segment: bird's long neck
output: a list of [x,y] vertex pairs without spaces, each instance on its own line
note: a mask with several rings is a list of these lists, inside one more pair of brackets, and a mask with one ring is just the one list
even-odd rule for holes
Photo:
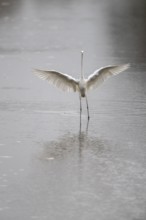
[[83,55],[84,51],[81,51],[81,79],[84,79],[83,68]]

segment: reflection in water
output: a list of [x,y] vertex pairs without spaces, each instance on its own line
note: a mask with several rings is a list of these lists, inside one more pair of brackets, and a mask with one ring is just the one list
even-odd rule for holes
[[[79,133],[75,134],[71,133],[67,133],[65,134],[57,140],[56,140],[49,142],[44,143],[40,158],[43,160],[63,159],[64,159],[71,155],[76,154],[81,158],[83,157],[83,152],[88,149],[94,152],[94,155],[97,155],[97,157],[99,156],[98,154],[104,151],[109,151],[109,147],[107,142],[103,140],[98,139],[98,137],[90,136],[89,137],[88,132],[89,120],[87,120],[86,127],[85,131],[82,131],[80,126],[80,128]],[[80,125],[82,126],[82,124],[80,121]]]
[[[96,175],[98,179],[97,166],[92,167],[95,162],[99,160],[99,167],[101,167],[101,158],[105,158],[106,153],[108,155],[110,147],[107,142],[94,137],[89,136],[86,129],[84,131],[79,130],[78,134],[68,133],[64,134],[63,136],[56,140],[43,143],[39,157],[35,162],[32,167],[33,171],[31,174],[33,182],[29,184],[35,185],[36,189],[43,188],[40,194],[38,189],[37,197],[42,199],[43,209],[47,216],[52,214],[52,218],[54,219],[58,217],[63,220],[65,215],[70,220],[72,215],[78,217],[81,219],[85,214],[90,214],[89,210],[91,209],[94,214],[92,214],[97,216],[98,210],[95,211],[97,205],[100,199],[100,196],[96,186],[90,186],[90,182],[92,174],[94,176],[93,181]],[[39,209],[36,214],[40,214]],[[98,161],[97,164],[98,167]]]

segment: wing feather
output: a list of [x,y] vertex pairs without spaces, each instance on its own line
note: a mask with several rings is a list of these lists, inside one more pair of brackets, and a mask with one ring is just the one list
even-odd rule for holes
[[87,80],[87,90],[93,89],[97,87],[102,84],[105,80],[114,75],[116,75],[122,72],[123,71],[124,71],[130,67],[130,64],[122,64],[124,65],[113,66],[109,66],[103,67],[94,71],[93,74],[90,75]]
[[43,80],[48,80],[50,84],[52,84],[61,89],[64,91],[72,91],[76,92],[78,83],[78,81],[74,78],[66,74],[52,70],[48,71],[36,69],[34,69],[34,73],[40,78]]

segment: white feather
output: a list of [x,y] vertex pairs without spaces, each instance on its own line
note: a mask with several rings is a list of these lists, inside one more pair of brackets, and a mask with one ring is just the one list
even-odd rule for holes
[[78,83],[78,82],[79,81],[74,78],[66,74],[59,72],[53,70],[47,71],[36,69],[34,69],[34,73],[40,78],[43,80],[48,80],[50,84],[52,84],[61,89],[64,91],[72,91],[76,92]]
[[130,66],[130,64],[122,64],[124,65],[113,66],[109,66],[103,67],[94,71],[93,74],[91,74],[88,78],[86,82],[87,83],[86,88],[87,86],[87,90],[90,90],[95,88],[102,84],[105,80],[114,75],[116,75],[125,70],[129,68]]

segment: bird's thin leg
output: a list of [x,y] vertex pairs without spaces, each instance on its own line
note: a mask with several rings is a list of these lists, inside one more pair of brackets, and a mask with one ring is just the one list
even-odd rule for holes
[[81,134],[82,127],[81,114],[80,115],[80,127],[79,134]]
[[89,119],[87,120],[86,131],[86,136],[88,132],[89,123]]
[[89,109],[87,97],[86,95],[86,103],[87,107],[88,119],[88,121],[90,117],[89,113]]
[[81,124],[82,126],[81,118],[82,108],[81,95],[80,97],[80,134],[81,132]]
[[80,116],[82,112],[82,107],[81,96],[80,97]]

